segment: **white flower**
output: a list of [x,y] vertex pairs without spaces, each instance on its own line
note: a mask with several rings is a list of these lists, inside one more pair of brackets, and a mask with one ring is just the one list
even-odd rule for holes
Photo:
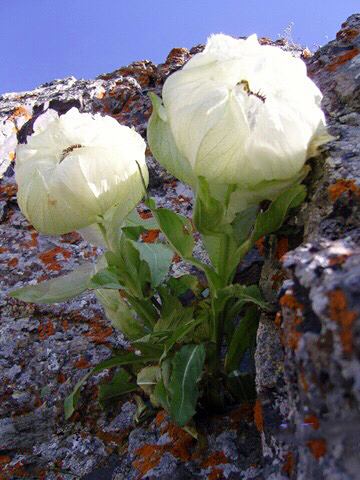
[[[204,176],[210,184],[220,184],[235,185],[251,189],[270,181],[292,182],[303,168],[311,142],[325,131],[325,118],[320,106],[322,97],[321,92],[306,74],[306,67],[303,61],[276,47],[259,45],[255,34],[245,40],[238,40],[222,34],[210,36],[203,52],[196,55],[180,70],[171,75],[166,81],[162,92],[164,108],[153,98],[154,117],[149,124],[162,124],[162,132],[148,131],[150,147],[159,161],[180,179],[194,186],[197,176]],[[163,154],[177,148],[176,158]]]
[[15,172],[18,185],[18,203],[23,213],[38,231],[50,234],[64,234],[91,225],[100,219],[116,212],[117,223],[122,221],[143,197],[143,188],[136,160],[140,164],[144,178],[148,182],[148,173],[145,161],[145,152],[146,144],[139,134],[127,127],[121,125],[111,117],[103,117],[99,114],[80,113],[75,107],[62,116],[55,116],[46,127],[28,138],[27,144],[20,145],[17,150]]

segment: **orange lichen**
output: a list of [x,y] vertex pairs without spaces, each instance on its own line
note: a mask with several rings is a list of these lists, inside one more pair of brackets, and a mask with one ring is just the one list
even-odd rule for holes
[[156,416],[156,425],[161,425],[165,419],[165,416],[168,415],[168,411],[164,410],[161,410]]
[[256,241],[256,245],[257,245],[259,251],[263,254],[265,253],[265,248],[264,244],[265,240],[265,237],[262,237]]
[[55,248],[47,252],[43,253],[39,255],[39,259],[46,265],[46,269],[49,270],[58,271],[62,270],[62,266],[59,264],[59,260],[57,256],[61,254],[62,255],[64,259],[68,258],[72,255],[69,251],[65,250],[58,246],[55,247]]
[[224,453],[220,451],[217,451],[211,454],[211,455],[201,462],[200,467],[205,468],[211,466],[216,466],[220,464],[223,464],[228,463],[228,460]]
[[294,457],[292,452],[289,452],[285,454],[283,458],[284,459],[284,463],[282,467],[282,472],[286,475],[290,477],[291,477],[294,467]]
[[76,367],[80,369],[85,369],[89,367],[90,365],[90,363],[85,360],[84,357],[81,357],[77,362],[73,363],[73,366]]
[[154,243],[156,240],[160,232],[160,230],[156,229],[152,230],[148,230],[144,232],[141,234],[142,240],[145,243]]
[[[161,445],[145,445],[136,450],[135,454],[140,456],[134,463],[134,467],[141,472],[142,475],[137,478],[141,478],[153,467],[157,466],[162,456],[165,452],[169,452],[174,457],[179,459],[184,462],[190,460],[195,455],[194,450],[195,440],[192,436],[170,422],[165,425],[161,430],[162,434],[167,433],[170,440],[167,444]],[[163,410],[157,418],[156,421],[162,423],[163,419],[167,412]]]
[[317,416],[313,414],[307,414],[304,419],[304,423],[311,425],[316,431],[319,427],[319,420]]
[[144,212],[145,211],[141,211],[140,210],[139,215],[142,217],[140,218],[147,219],[152,217],[152,213],[150,211]]
[[47,337],[53,335],[54,335],[55,331],[53,324],[49,321],[44,325],[40,325],[38,328],[40,339],[43,340]]
[[342,195],[346,195],[349,199],[349,200],[354,198],[352,197],[356,197],[360,196],[360,188],[358,188],[353,180],[342,179],[337,182],[329,187],[328,188],[330,199],[335,203]]
[[76,316],[73,320],[79,320],[89,325],[89,331],[82,334],[86,337],[91,338],[94,342],[102,344],[106,344],[109,340],[107,339],[113,332],[112,328],[108,324],[108,323],[98,316],[95,316],[89,319],[84,320],[82,316]]
[[335,71],[337,67],[341,66],[342,65],[353,58],[358,55],[359,51],[359,49],[355,47],[351,50],[335,59],[331,61],[329,65],[326,69],[329,71]]
[[8,251],[8,248],[4,247],[1,247],[0,249],[0,253],[4,253],[4,252]]
[[359,35],[360,31],[360,29],[358,26],[357,28],[350,30],[352,29],[346,30],[341,30],[337,33],[336,38],[337,39],[342,39],[340,40],[344,43],[349,40],[354,38]]
[[257,400],[254,407],[254,419],[255,425],[260,434],[262,433],[263,423],[262,411],[262,407],[259,401]]
[[[296,299],[293,294],[289,293],[282,296],[280,300],[280,305],[282,309],[282,316],[280,317],[282,320],[282,325],[284,332],[282,339],[283,344],[287,346],[296,350],[298,346],[298,342],[301,337],[301,333],[297,331],[297,327],[302,324],[303,320],[303,307]],[[290,310],[288,315],[284,316],[284,308]],[[279,317],[277,317],[276,322],[279,321]]]
[[18,191],[17,185],[11,184],[4,184],[6,185],[0,186],[0,196],[3,197],[9,197],[7,198],[15,197],[17,194],[17,189]]
[[274,258],[281,260],[284,254],[288,251],[289,247],[289,243],[287,238],[282,238],[278,243],[275,250],[274,254]]
[[248,402],[241,405],[235,409],[231,411],[230,415],[231,421],[232,419],[233,426],[235,426],[242,422],[244,420],[249,423],[253,422],[254,416],[254,403],[252,402]]
[[214,468],[216,469],[212,469],[212,470],[208,476],[208,480],[220,480],[224,478],[222,469],[218,468]]
[[311,451],[314,457],[318,460],[326,454],[326,441],[323,439],[311,439],[307,441],[307,444]]
[[[142,475],[145,475],[150,469],[155,467],[158,465],[162,455],[163,446],[153,445],[144,445],[136,450],[134,453],[140,457],[134,462],[134,468],[140,471]],[[138,476],[137,478],[142,478],[142,476]]]
[[14,267],[18,264],[18,257],[17,259],[16,257],[8,261],[7,266],[8,264],[8,270],[12,270],[10,269]]
[[347,301],[345,296],[343,292],[339,290],[335,290],[328,293],[329,302],[330,316],[332,320],[339,324],[339,335],[341,343],[346,354],[350,355],[352,351],[352,327],[354,322],[356,318],[356,312],[347,310]]
[[23,114],[26,118],[30,118],[30,116],[26,108],[22,106],[18,106],[20,107],[17,107],[13,110],[12,115],[10,118],[21,116],[23,116]]
[[302,386],[304,392],[307,393],[309,389],[308,390],[308,386],[306,378],[303,372],[302,372],[299,377],[300,378],[300,382]]
[[173,264],[174,263],[178,263],[180,260],[180,258],[178,254],[176,253],[175,253],[172,259]]

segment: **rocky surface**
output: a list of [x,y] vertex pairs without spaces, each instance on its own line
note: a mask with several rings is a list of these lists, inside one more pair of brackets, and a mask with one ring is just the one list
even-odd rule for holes
[[[55,237],[38,234],[18,210],[12,164],[16,146],[32,133],[35,121],[49,108],[63,113],[75,105],[81,111],[100,112],[114,116],[121,123],[134,127],[144,138],[151,107],[147,92],[159,93],[167,75],[181,66],[203,47],[173,49],[164,63],[157,66],[148,61],[138,62],[92,80],[58,79],[31,92],[11,93],[0,96],[1,247],[1,379],[0,462],[3,478],[86,479],[178,478],[241,479],[315,478],[356,479],[359,471],[360,336],[359,321],[360,258],[359,251],[360,60],[360,15],[352,15],[335,38],[312,56],[301,47],[261,38],[262,43],[275,44],[305,58],[310,75],[322,91],[330,133],[338,139],[323,148],[321,157],[312,162],[312,172],[307,181],[309,192],[308,201],[278,234],[261,240],[238,270],[238,279],[260,280],[263,293],[278,308],[276,318],[263,314],[258,332],[256,356],[258,398],[255,404],[242,405],[219,416],[211,415],[199,421],[200,442],[173,425],[164,411],[140,425],[134,423],[135,400],[131,397],[102,412],[96,405],[97,384],[112,375],[106,371],[89,379],[82,391],[78,410],[69,421],[64,422],[63,401],[76,383],[90,367],[111,356],[111,348],[128,348],[125,339],[111,328],[94,296],[89,293],[66,303],[51,305],[28,304],[6,297],[9,290],[58,275],[85,261],[95,261],[101,251],[88,244],[76,233]],[[158,203],[192,217],[192,190],[174,179],[157,164],[148,149],[147,158],[151,176],[150,193]],[[173,273],[180,274],[188,267],[174,258]],[[142,239],[153,242],[157,233],[152,231]],[[199,241],[196,254],[204,255]],[[145,205],[140,205],[139,211],[146,216]]]

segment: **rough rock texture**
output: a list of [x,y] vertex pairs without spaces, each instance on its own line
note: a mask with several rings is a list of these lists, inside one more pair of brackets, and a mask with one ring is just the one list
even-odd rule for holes
[[[338,139],[323,148],[321,158],[312,163],[312,174],[307,180],[309,191],[308,201],[302,207],[297,217],[289,221],[288,229],[293,229],[293,236],[280,235],[265,242],[266,257],[261,280],[263,291],[270,299],[278,295],[278,313],[274,324],[271,318],[263,317],[258,332],[256,357],[258,402],[263,421],[262,437],[264,469],[264,478],[281,478],[352,479],[359,478],[360,376],[359,328],[360,256],[359,242],[360,124],[360,15],[353,15],[344,23],[335,40],[318,50],[307,62],[309,74],[324,94],[323,103],[330,131]],[[301,245],[291,251],[297,238],[301,241]],[[299,227],[303,227],[303,239],[299,233]],[[282,289],[277,289],[283,279]],[[276,326],[280,336],[276,336]],[[282,267],[281,273],[276,268]]]
[[[260,40],[300,54],[307,62],[309,74],[322,90],[330,133],[339,138],[322,149],[322,156],[312,163],[313,170],[307,181],[309,192],[308,201],[278,234],[261,240],[239,268],[237,278],[253,282],[259,279],[264,295],[277,307],[277,316],[262,315],[258,332],[256,356],[258,398],[255,405],[246,404],[218,416],[210,416],[199,425],[201,440],[197,445],[190,435],[172,425],[164,411],[143,425],[134,425],[135,402],[132,398],[105,411],[98,410],[96,402],[97,384],[112,375],[106,371],[89,379],[82,391],[79,409],[68,423],[63,418],[63,399],[90,367],[111,356],[111,348],[128,348],[124,338],[111,328],[94,296],[89,293],[66,303],[51,305],[28,304],[5,297],[8,291],[28,283],[50,278],[97,257],[101,252],[81,239],[75,232],[58,238],[38,234],[18,210],[12,164],[17,143],[33,132],[35,120],[46,121],[45,110],[52,109],[63,113],[75,105],[81,111],[100,112],[114,116],[121,123],[134,127],[144,138],[151,107],[147,92],[159,93],[167,75],[182,65],[204,46],[172,49],[165,63],[155,66],[150,61],[137,62],[92,80],[58,79],[31,92],[11,93],[0,96],[0,214],[2,221],[0,255],[1,269],[1,371],[0,465],[5,479],[24,477],[52,479],[130,479],[141,478],[184,479],[189,478],[230,479],[327,478],[348,480],[358,478],[359,464],[360,343],[359,310],[360,269],[359,238],[360,74],[360,15],[352,15],[334,40],[309,57],[308,51],[282,41]],[[192,189],[177,181],[158,165],[148,149],[147,158],[151,176],[150,193],[158,204],[192,217]],[[172,272],[178,276],[189,268],[174,258]],[[143,241],[154,241],[155,232],[143,236]],[[195,253],[203,258],[204,253],[198,241]],[[138,210],[147,216],[144,204]]]

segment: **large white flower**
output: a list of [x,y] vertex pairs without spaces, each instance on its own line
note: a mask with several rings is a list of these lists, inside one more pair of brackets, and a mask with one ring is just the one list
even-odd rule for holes
[[[210,184],[232,184],[248,189],[256,188],[263,182],[292,179],[298,175],[304,165],[311,142],[325,131],[325,118],[320,106],[322,95],[318,88],[307,76],[305,62],[276,47],[260,45],[255,34],[245,40],[239,40],[219,33],[210,37],[203,52],[196,55],[180,70],[171,75],[166,81],[162,92],[164,107],[159,104],[159,99],[153,99],[154,115],[149,127],[162,125],[162,131],[149,130],[149,144],[159,161],[182,180],[194,185],[197,176],[204,176]],[[177,158],[162,153],[174,151],[176,145]]]
[[148,173],[145,161],[145,143],[141,136],[131,129],[121,125],[111,117],[104,117],[99,114],[80,113],[75,107],[62,116],[55,115],[45,129],[41,129],[28,138],[27,144],[20,145],[17,150],[15,172],[18,185],[18,203],[23,213],[38,231],[50,234],[64,234],[90,225],[111,214],[116,214],[117,218],[116,223],[121,222],[143,197],[143,187],[136,161],[140,164],[144,178],[148,182]]

